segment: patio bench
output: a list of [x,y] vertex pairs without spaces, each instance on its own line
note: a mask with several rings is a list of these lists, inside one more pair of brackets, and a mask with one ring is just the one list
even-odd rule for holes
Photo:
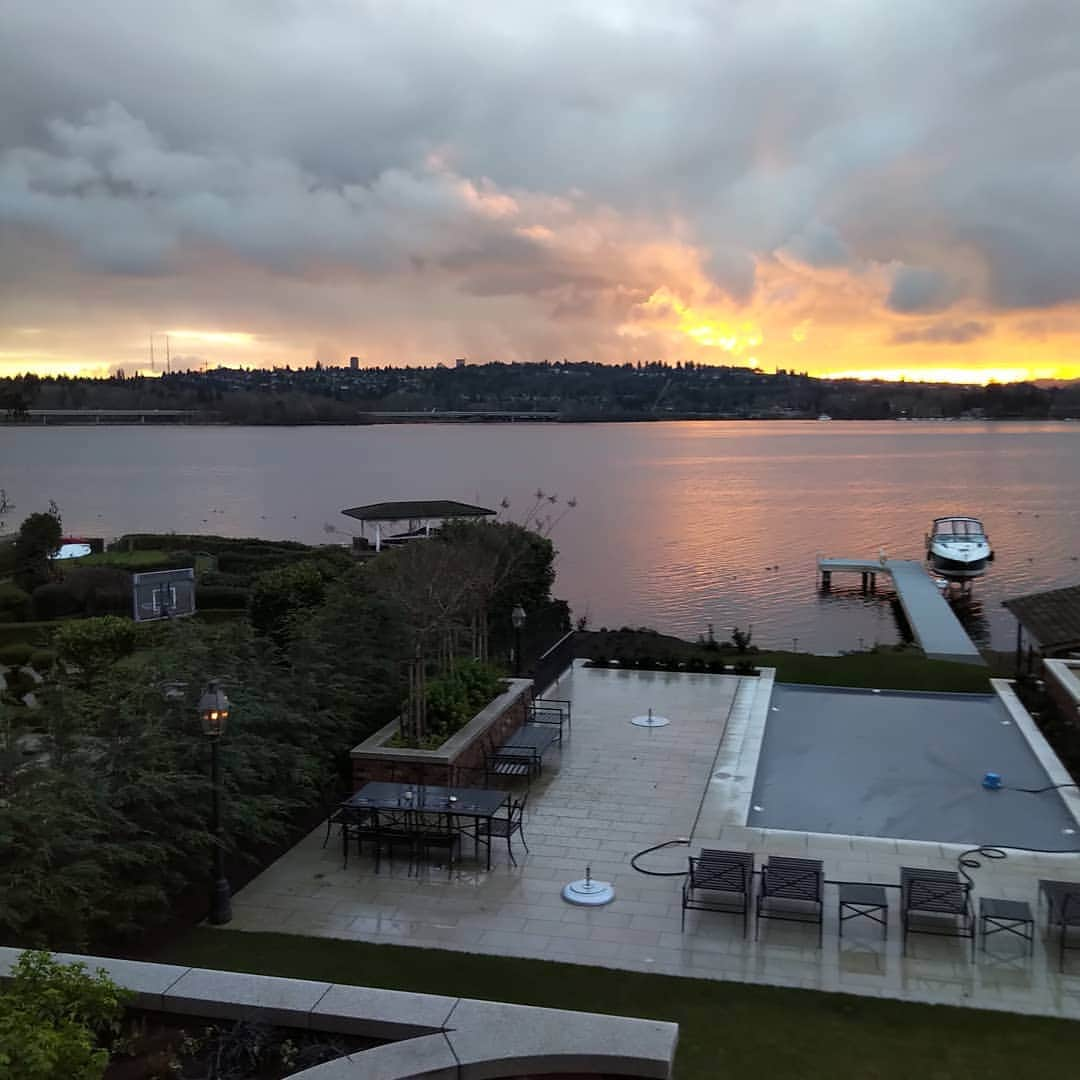
[[536,724],[544,724],[557,726],[559,731],[558,742],[562,743],[564,723],[570,730],[572,726],[572,712],[571,701],[564,699],[546,699],[538,698],[533,700],[530,706],[530,722]]
[[1056,926],[1060,927],[1059,950],[1059,970],[1064,971],[1067,951],[1076,950],[1080,945],[1069,945],[1069,929],[1080,930],[1080,882],[1071,882],[1041,879],[1038,884],[1040,900],[1046,899],[1048,908],[1048,926],[1051,930]]
[[901,867],[901,911],[903,951],[906,956],[908,934],[917,933],[933,936],[950,936],[971,939],[972,958],[975,950],[976,922],[971,899],[971,883],[960,879],[959,872]]
[[818,947],[822,945],[824,872],[822,860],[775,856],[770,856],[762,868],[756,908],[755,935],[757,940],[761,919],[769,919],[817,924],[818,929]]
[[714,849],[703,849],[698,857],[690,856],[688,874],[684,882],[682,897],[682,930],[685,931],[686,910],[712,911],[721,913],[742,914],[744,937],[748,932],[748,920],[753,889],[754,857],[752,853],[727,851]]
[[522,748],[518,750],[493,750],[484,752],[484,764],[485,786],[490,782],[490,777],[495,776],[513,779],[524,779],[531,784],[531,778],[538,769],[538,757],[531,748]]

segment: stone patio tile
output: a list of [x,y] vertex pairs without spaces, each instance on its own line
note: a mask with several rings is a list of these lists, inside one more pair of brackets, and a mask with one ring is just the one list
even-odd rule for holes
[[590,929],[589,940],[598,941],[610,941],[638,945],[658,945],[660,941],[660,929],[651,929],[612,927],[601,926]]
[[344,915],[336,915],[324,913],[314,913],[303,911],[297,911],[290,914],[284,922],[284,932],[304,934],[314,929],[327,931],[348,929],[353,921],[351,917]]
[[592,909],[565,905],[561,921],[592,926],[603,926],[629,928],[633,916],[621,912],[613,905],[608,908]]

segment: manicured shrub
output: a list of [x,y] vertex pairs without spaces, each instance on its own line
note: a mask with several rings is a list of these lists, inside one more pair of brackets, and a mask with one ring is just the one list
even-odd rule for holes
[[246,608],[249,602],[250,590],[233,586],[222,586],[204,585],[200,583],[196,585],[196,609],[201,610],[207,609],[228,610],[234,610]]
[[497,668],[475,661],[465,661],[458,664],[452,672],[428,682],[426,687],[427,721],[430,731],[449,736],[458,730],[496,697],[502,688],[502,677]]
[[131,616],[133,604],[131,587],[126,588],[114,590],[98,589],[94,594],[87,607],[87,615],[98,616],[109,614]]
[[29,659],[29,665],[40,674],[44,674],[51,670],[55,663],[56,659],[56,651],[49,649],[35,649],[32,653]]
[[199,576],[199,586],[220,586],[246,588],[250,585],[250,576],[245,574],[225,573],[218,571],[209,571]]
[[11,583],[0,583],[0,622],[15,622],[25,620],[30,610],[30,596],[26,591]]
[[10,667],[19,667],[29,662],[35,650],[31,644],[16,642],[0,646],[0,664]]
[[96,614],[98,596],[103,593],[126,593],[129,610],[131,605],[131,575],[125,570],[104,566],[91,566],[87,567],[76,567],[66,572],[63,583],[75,599],[79,601],[80,609]]
[[27,952],[20,956],[0,997],[0,1067],[4,1076],[16,1080],[96,1080],[103,1076],[109,1060],[108,1042],[117,1035],[130,992],[120,988],[101,970],[91,976],[83,963],[62,965],[46,952]]
[[60,628],[53,639],[57,653],[66,660],[70,661],[88,673],[100,671],[134,650],[136,636],[135,623],[112,615],[69,622]]
[[42,620],[56,619],[81,612],[83,608],[79,600],[65,584],[57,583],[46,583],[35,588],[32,595],[32,606],[35,619]]

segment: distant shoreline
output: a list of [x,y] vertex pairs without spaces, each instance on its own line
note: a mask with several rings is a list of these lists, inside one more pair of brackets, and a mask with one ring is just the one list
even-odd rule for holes
[[1075,423],[1080,417],[886,417],[832,417],[827,422],[812,416],[749,416],[682,414],[670,414],[659,416],[528,416],[503,417],[480,414],[471,415],[419,413],[407,415],[383,416],[373,414],[352,420],[323,420],[265,423],[254,421],[240,422],[216,419],[210,414],[194,414],[183,419],[156,415],[151,409],[138,418],[100,415],[90,410],[83,416],[68,415],[42,418],[16,419],[0,418],[0,427],[14,428],[131,427],[248,427],[271,428],[322,427],[354,427],[421,424],[490,425],[629,424],[644,423],[689,422],[867,423],[884,424],[908,423],[929,424],[992,424],[1025,422],[1058,423]]

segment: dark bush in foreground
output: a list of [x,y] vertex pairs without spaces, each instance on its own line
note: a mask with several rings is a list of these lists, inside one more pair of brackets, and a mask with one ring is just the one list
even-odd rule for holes
[[35,588],[32,595],[33,614],[36,620],[49,620],[79,613],[83,610],[82,602],[67,585],[59,583],[46,583]]
[[218,586],[198,584],[196,588],[196,609],[236,610],[246,608],[249,601],[250,591],[245,588],[218,585]]
[[0,622],[12,622],[25,620],[30,611],[30,595],[22,589],[11,583],[0,583]]
[[10,667],[18,667],[28,663],[35,651],[32,645],[19,642],[16,642],[0,646],[0,663]]

